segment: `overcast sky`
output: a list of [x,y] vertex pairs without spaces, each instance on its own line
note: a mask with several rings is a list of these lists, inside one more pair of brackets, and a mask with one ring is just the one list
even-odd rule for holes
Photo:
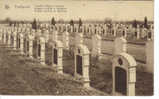
[[[73,0],[59,0],[61,1],[53,0],[0,0],[0,11],[1,15],[0,19],[5,19],[6,17],[10,17],[11,19],[18,20],[33,20],[35,17],[40,20],[50,20],[54,15],[55,19],[60,19],[62,18],[66,20],[75,19],[80,19],[78,18],[87,19],[99,19],[101,20],[107,17],[111,18],[114,20],[131,20],[135,19],[139,20],[143,20],[146,15],[148,19],[149,20],[153,20],[153,1],[142,1],[144,0],[139,1],[133,0],[135,1],[112,1],[98,0],[100,1],[84,0],[79,1]],[[63,5],[67,10],[67,12],[63,12],[59,13],[55,12],[35,12],[34,9],[36,5]],[[24,6],[27,8],[17,8],[14,6]],[[9,9],[5,9],[5,5],[9,5]]]

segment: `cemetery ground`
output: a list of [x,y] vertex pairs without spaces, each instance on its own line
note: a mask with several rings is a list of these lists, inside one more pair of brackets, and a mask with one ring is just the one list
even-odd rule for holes
[[[67,51],[65,52],[64,50],[64,56],[63,60],[64,68],[64,73],[67,74],[71,74],[69,75],[60,75],[54,72],[50,65],[52,63],[50,62],[51,56],[51,48],[46,48],[46,62],[48,66],[44,66],[39,63],[36,61],[20,55],[17,55],[17,53],[7,48],[1,46],[0,49],[0,69],[1,72],[0,77],[0,81],[3,83],[0,83],[0,94],[4,94],[27,95],[111,95],[112,89],[112,65],[111,60],[112,56],[106,55],[99,60],[95,57],[91,58],[90,61],[90,84],[92,88],[91,90],[90,90],[83,88],[79,80],[73,77],[74,69],[74,59],[73,55],[69,55]],[[136,90],[136,95],[139,96],[153,95],[153,75],[144,71],[143,64],[138,63],[137,69]],[[141,52],[134,52],[135,54],[139,54]]]
[[[112,90],[112,70],[111,66],[112,66],[110,59],[111,59],[111,56],[106,56],[108,57],[103,59],[102,58],[99,62],[96,57],[91,59],[90,74],[90,83],[91,87],[95,88],[101,91],[106,93],[111,94]],[[153,95],[153,75],[150,73],[145,72],[142,65],[144,64],[139,64],[137,68],[137,72],[136,77],[137,77],[136,82],[136,95],[139,96],[149,96]],[[73,74],[74,71],[73,66],[74,62],[71,60],[68,61],[70,62],[65,62],[66,65],[64,65],[64,70],[67,70],[65,71],[63,72],[69,71],[70,74]],[[109,59],[107,58],[109,57]]]
[[82,84],[72,77],[68,75],[60,75],[56,73],[55,72],[53,69],[47,66],[44,66],[32,59],[30,59],[24,56],[22,56],[16,51],[11,50],[13,49],[8,48],[4,45],[0,44],[0,94],[3,95],[108,95],[108,94],[101,92],[92,88],[88,89],[83,88]]

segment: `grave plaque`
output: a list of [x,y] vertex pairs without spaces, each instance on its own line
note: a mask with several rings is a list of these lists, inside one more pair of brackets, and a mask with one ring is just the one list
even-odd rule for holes
[[112,30],[112,35],[114,35],[114,30]]
[[23,43],[24,49],[24,53],[26,53],[26,39],[24,37],[24,43],[23,41],[24,45]]
[[152,39],[151,38],[151,32],[148,32],[148,38]]
[[14,43],[14,39],[12,35],[11,37],[11,45],[15,44]]
[[123,36],[125,36],[125,31],[123,31]]
[[18,48],[20,48],[20,38],[17,40],[19,40],[18,44]]
[[76,55],[76,60],[77,72],[78,74],[82,75],[82,56],[78,55]]
[[4,34],[2,34],[2,42],[4,39]]
[[55,65],[56,63],[57,65],[57,56],[58,58],[57,53],[57,49],[54,49],[54,59],[53,57],[54,61],[53,59]]
[[135,37],[137,37],[137,32],[135,32]]
[[41,46],[42,45],[38,44],[38,57],[42,56],[41,55]]
[[8,35],[6,35],[6,43],[8,43]]
[[16,48],[18,48],[18,37],[16,37]]
[[29,41],[27,41],[27,52],[29,52]]
[[115,70],[115,88],[116,92],[123,93],[121,94],[126,95],[126,89],[127,85],[126,80],[127,82],[126,75],[126,71],[123,69],[119,67],[116,67]]

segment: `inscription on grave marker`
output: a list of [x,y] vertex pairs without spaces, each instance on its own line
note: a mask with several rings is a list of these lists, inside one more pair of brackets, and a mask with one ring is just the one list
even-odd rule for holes
[[76,55],[76,60],[77,72],[78,74],[82,75],[82,56],[78,55]]
[[127,85],[126,80],[127,80],[126,77],[126,71],[123,69],[119,67],[116,67],[115,70],[115,88],[116,92],[122,93],[122,94],[126,95],[126,89]]

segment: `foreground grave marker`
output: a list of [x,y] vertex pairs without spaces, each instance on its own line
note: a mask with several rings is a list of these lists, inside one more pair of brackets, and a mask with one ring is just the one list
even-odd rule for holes
[[135,90],[136,74],[136,65],[137,65],[135,60],[132,56],[127,53],[126,54],[127,48],[126,42],[128,42],[122,37],[119,38],[116,38],[114,43],[115,47],[115,52],[112,62],[112,66],[113,70],[112,68],[113,83],[113,87],[112,92],[113,90],[113,95],[122,95],[135,96]]
[[126,53],[121,53],[119,54],[114,56],[114,57],[112,61],[112,66],[113,70],[112,68],[113,83],[113,87],[112,92],[113,90],[113,95],[118,95],[123,94],[121,95],[135,96],[135,90],[136,74],[136,64],[137,66],[135,59],[130,55]]
[[89,65],[90,65],[89,61],[89,57],[90,53],[88,49],[85,45],[80,44],[76,46],[75,51],[75,55],[74,53],[75,57],[75,76],[81,76],[83,79],[83,86],[85,87],[89,87],[90,86],[89,73]]
[[37,51],[38,57],[40,61],[41,64],[45,65],[45,41],[44,37],[39,37],[37,45],[38,45]]
[[34,36],[30,34],[28,37],[29,41],[28,44],[29,42],[29,49],[28,47],[29,51],[29,57],[32,58],[33,58],[33,44]]
[[53,53],[52,58],[52,63],[53,67],[55,67],[57,73],[63,74],[63,45],[61,41],[57,40],[58,41],[53,41],[52,48]]

